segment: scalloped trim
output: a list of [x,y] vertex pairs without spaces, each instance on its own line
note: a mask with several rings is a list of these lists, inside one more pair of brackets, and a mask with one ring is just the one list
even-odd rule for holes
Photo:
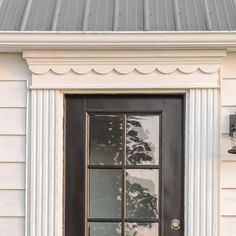
[[202,71],[203,73],[210,74],[217,72],[219,69],[219,64],[203,64],[199,65],[193,64],[195,65],[185,65],[30,65],[29,68],[32,73],[40,75],[45,74],[51,71],[56,74],[61,75],[68,73],[72,71],[77,74],[84,75],[89,73],[93,71],[98,74],[103,75],[111,73],[112,71],[116,71],[118,73],[123,75],[132,73],[132,72],[136,71],[142,74],[150,74],[157,71],[163,74],[171,74],[179,71],[185,74],[190,74],[195,72],[198,70]]

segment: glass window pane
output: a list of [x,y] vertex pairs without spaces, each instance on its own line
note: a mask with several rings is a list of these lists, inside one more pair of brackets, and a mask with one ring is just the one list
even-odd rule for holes
[[122,178],[122,170],[108,170],[94,169],[89,171],[90,175],[89,177],[90,181],[89,192],[90,197],[89,202],[89,218],[121,218],[121,202],[122,186],[121,182]]
[[90,116],[90,143],[89,148],[90,152],[89,157],[89,163],[96,165],[105,165],[122,164],[123,156],[123,146],[122,142],[123,136],[123,129],[122,124],[123,120],[123,116],[118,114],[96,114]]
[[126,223],[125,234],[125,236],[158,236],[159,234],[158,223]]
[[159,165],[159,115],[127,115],[127,133],[126,142],[127,160],[127,164],[132,165],[136,164],[139,165]]
[[121,224],[119,223],[89,223],[89,235],[92,236],[121,236]]
[[158,185],[159,179],[159,172],[160,171],[156,170],[131,169],[126,170],[126,217],[129,218],[151,219],[155,219],[158,217],[158,213],[159,183]]

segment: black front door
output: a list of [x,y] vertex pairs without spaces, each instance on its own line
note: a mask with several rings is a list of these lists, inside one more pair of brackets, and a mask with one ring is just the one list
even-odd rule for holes
[[184,216],[183,212],[184,196],[184,169],[183,136],[184,132],[183,119],[183,96],[179,95],[171,96],[145,95],[66,95],[65,154],[65,236],[182,236],[184,232]]

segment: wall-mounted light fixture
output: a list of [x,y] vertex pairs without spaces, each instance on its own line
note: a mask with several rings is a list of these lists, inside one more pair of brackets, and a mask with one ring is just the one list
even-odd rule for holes
[[229,127],[230,131],[229,129],[229,134],[231,138],[231,149],[227,151],[232,154],[236,154],[236,113],[232,115],[230,115]]

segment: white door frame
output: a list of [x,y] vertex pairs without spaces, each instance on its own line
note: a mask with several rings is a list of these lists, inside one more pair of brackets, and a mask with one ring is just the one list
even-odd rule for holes
[[119,51],[45,51],[25,51],[24,56],[32,73],[32,81],[30,89],[30,106],[29,110],[30,124],[27,142],[29,153],[27,159],[27,165],[26,232],[26,236],[63,236],[63,195],[64,175],[63,116],[64,94],[71,93],[130,93],[153,94],[180,93],[185,94],[186,99],[185,134],[185,236],[217,236],[219,231],[219,151],[220,136],[219,111],[220,103],[219,99],[220,77],[219,69],[225,52],[219,51],[176,51],[141,50],[131,51],[127,50]]

